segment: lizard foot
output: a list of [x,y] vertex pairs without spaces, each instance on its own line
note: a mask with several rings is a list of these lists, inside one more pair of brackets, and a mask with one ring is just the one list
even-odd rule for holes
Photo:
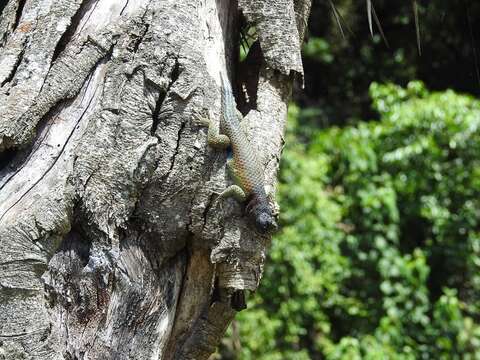
[[202,126],[206,127],[210,127],[211,123],[211,121],[209,117],[199,113],[193,113],[192,116],[194,123],[198,123],[196,124]]

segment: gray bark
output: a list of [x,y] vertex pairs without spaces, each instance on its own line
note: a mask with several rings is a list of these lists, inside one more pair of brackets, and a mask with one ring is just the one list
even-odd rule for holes
[[[193,121],[193,114],[208,111],[218,120],[221,114],[220,103],[219,71],[226,71],[236,80],[237,98],[252,143],[263,157],[269,192],[273,194],[282,145],[287,106],[294,76],[303,74],[299,49],[310,7],[310,0],[248,0],[232,1],[210,0],[10,0],[1,10],[0,39],[0,359],[206,359],[212,353],[235,314],[228,299],[233,290],[255,290],[260,282],[268,239],[254,232],[242,215],[242,206],[231,199],[218,204],[215,194],[232,182],[225,170],[226,154],[207,147],[206,130]],[[246,61],[237,63],[239,13],[257,28],[260,46],[253,46]]]

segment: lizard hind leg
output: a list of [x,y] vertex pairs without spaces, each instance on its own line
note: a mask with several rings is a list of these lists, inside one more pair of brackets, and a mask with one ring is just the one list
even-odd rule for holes
[[230,139],[225,134],[220,134],[219,125],[209,117],[205,117],[197,115],[196,120],[202,125],[208,127],[207,140],[209,145],[216,148],[224,149],[230,146]]
[[210,126],[208,130],[208,142],[210,146],[223,149],[228,148],[230,145],[230,140],[227,135],[221,134],[219,134],[218,130],[216,130]]

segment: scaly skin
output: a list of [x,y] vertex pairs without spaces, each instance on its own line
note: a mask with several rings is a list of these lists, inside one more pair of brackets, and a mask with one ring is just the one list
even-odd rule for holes
[[233,158],[228,160],[227,165],[230,172],[236,184],[230,186],[221,193],[219,197],[227,197],[232,196],[241,202],[246,202],[245,210],[248,216],[255,226],[258,231],[264,234],[272,231],[277,227],[273,211],[265,191],[265,184],[264,171],[259,161],[256,153],[254,149],[250,144],[241,125],[242,118],[240,114],[237,110],[235,101],[230,84],[220,73],[222,84],[222,105],[223,115],[220,122],[220,128],[215,122],[210,119],[201,119],[202,123],[208,127],[208,143],[213,147],[224,149],[231,146]]

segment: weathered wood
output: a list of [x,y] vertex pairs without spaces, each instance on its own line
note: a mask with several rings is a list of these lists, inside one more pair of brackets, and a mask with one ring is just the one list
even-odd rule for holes
[[235,1],[201,0],[161,1],[151,0],[11,0],[1,9],[0,39],[0,359],[205,359],[212,353],[235,313],[230,304],[230,296],[236,290],[255,290],[260,282],[268,239],[255,233],[242,217],[242,207],[234,201],[215,202],[216,194],[231,182],[225,168],[226,155],[207,147],[206,131],[193,120],[193,114],[206,111],[218,118],[221,114],[220,104],[219,71],[230,73],[238,84],[256,83],[253,103],[245,100],[241,91],[237,96],[251,140],[264,158],[269,190],[273,195],[291,86],[291,73],[302,73],[299,49],[310,6],[309,0],[239,1],[245,17],[259,30],[260,45],[240,67],[237,60],[239,10]]

